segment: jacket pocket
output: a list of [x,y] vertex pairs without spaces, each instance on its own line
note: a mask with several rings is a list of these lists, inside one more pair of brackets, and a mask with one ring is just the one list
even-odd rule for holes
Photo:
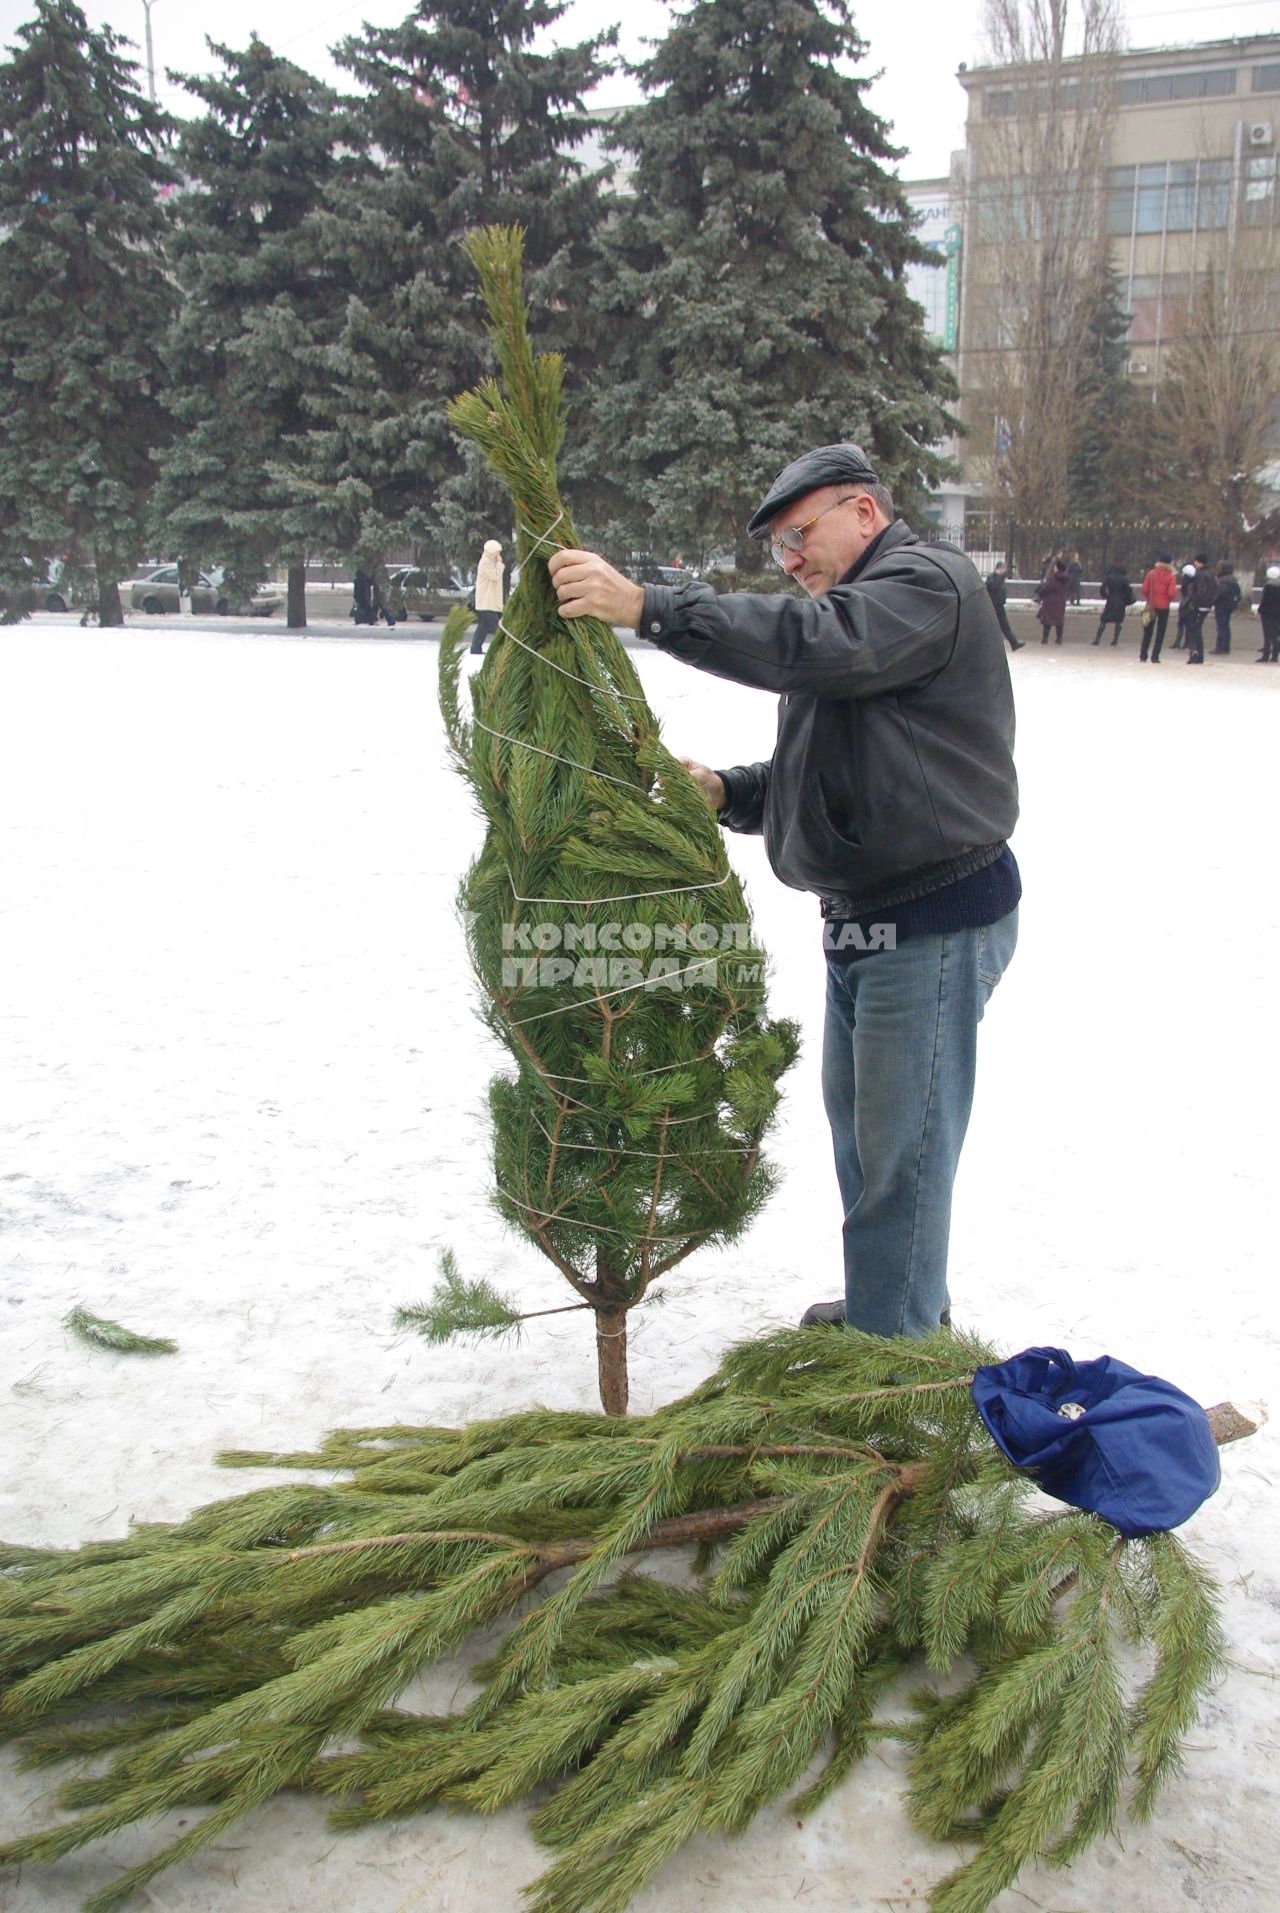
[[816,779],[821,820],[834,836],[844,843],[856,848],[862,848],[863,838],[857,813],[858,795],[856,783],[852,789],[837,790],[828,776],[819,770]]

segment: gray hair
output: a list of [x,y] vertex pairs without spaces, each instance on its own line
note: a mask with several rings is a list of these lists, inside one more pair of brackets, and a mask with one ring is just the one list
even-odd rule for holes
[[891,523],[895,517],[894,501],[890,487],[879,479],[862,483],[851,484],[842,489],[842,497],[854,497],[860,494],[865,494],[871,497],[879,509]]

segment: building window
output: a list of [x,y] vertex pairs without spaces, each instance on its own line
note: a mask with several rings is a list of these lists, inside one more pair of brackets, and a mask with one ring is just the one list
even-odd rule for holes
[[1134,229],[1139,234],[1154,234],[1165,230],[1165,196],[1167,164],[1141,165],[1137,170],[1138,177]]
[[1168,195],[1165,230],[1172,232],[1194,230],[1196,203],[1196,166],[1194,162],[1170,163],[1168,170]]
[[[1122,79],[1119,88],[1119,101],[1122,106],[1235,95],[1238,70],[1230,69],[1168,72]],[[1255,73],[1269,69],[1256,68]]]
[[1274,223],[1276,215],[1277,191],[1277,178],[1280,174],[1280,166],[1275,155],[1249,158],[1246,163],[1246,176],[1244,192],[1244,218],[1247,225],[1262,226]]
[[1133,218],[1133,200],[1136,168],[1130,166],[1111,169],[1108,175],[1107,228],[1110,235],[1127,236],[1132,232]]
[[1252,91],[1255,93],[1267,91],[1280,91],[1280,63],[1269,63],[1254,66],[1252,70]]
[[1229,221],[1232,184],[1232,163],[1228,160],[1200,161],[1199,197],[1197,215],[1197,229],[1203,231],[1225,229]]
[[[1226,159],[1168,162],[1111,169],[1108,175],[1107,230],[1114,236],[1223,230],[1228,225],[1233,187],[1232,161]],[[1255,197],[1259,206],[1266,199],[1265,180],[1275,175],[1273,171],[1257,173],[1264,186]],[[1249,198],[1246,186],[1246,218],[1259,225],[1270,215],[1248,213]],[[1257,164],[1270,166],[1270,160]]]

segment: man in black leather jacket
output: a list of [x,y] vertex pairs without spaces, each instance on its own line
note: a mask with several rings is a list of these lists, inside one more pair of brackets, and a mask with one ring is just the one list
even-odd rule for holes
[[748,525],[808,596],[715,593],[699,581],[642,588],[590,552],[562,551],[549,561],[562,613],[630,624],[662,650],[715,675],[780,694],[777,743],[770,761],[718,771],[685,759],[726,828],[762,833],[779,880],[819,898],[828,966],[822,1085],[844,1209],[845,1297],[807,1310],[804,1321],[844,1322],[871,1333],[921,1335],[950,1319],[946,1272],[952,1187],[972,1101],[978,1020],[1015,947],[1020,877],[1007,841],[1017,818],[1012,691],[1002,637],[984,583],[968,559],[952,547],[923,544],[893,512],[892,499],[860,447],[849,443],[816,448],[784,467]]

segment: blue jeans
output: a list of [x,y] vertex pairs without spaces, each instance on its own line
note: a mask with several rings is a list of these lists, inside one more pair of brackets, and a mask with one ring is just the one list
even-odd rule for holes
[[949,1307],[946,1272],[953,1183],[971,1109],[975,1076],[977,1024],[1017,945],[1017,909],[993,925],[908,938],[895,950],[879,951],[844,966],[829,962],[823,1058],[823,1095],[834,1144],[836,1169],[845,1215],[843,1228],[847,1323],[872,1334],[917,1336],[932,1332]]

